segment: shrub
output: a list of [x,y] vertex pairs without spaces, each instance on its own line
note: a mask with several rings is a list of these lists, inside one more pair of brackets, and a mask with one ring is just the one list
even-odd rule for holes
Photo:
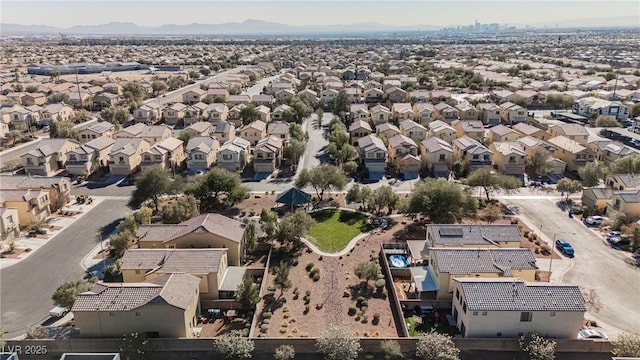
[[276,290],[276,286],[274,284],[270,284],[267,289],[270,292],[275,292]]
[[287,332],[287,328],[283,327],[282,326],[279,330],[280,333],[283,334]]
[[310,296],[306,296],[302,299],[304,300],[304,304],[309,304],[310,302]]
[[269,324],[270,323],[270,319],[263,319],[262,323],[265,324]]
[[356,299],[357,303],[357,306],[360,307],[362,302],[366,301],[366,299],[364,297],[360,296]]
[[320,268],[319,268],[316,266],[315,266],[311,269],[310,274],[312,275],[316,273],[319,273],[320,272]]
[[291,261],[291,265],[295,267],[296,266],[297,266],[299,262],[297,258],[295,258]]
[[362,300],[364,301],[360,302],[360,305],[361,311],[364,306],[366,308],[368,305],[368,301],[366,300]]
[[307,272],[308,271],[312,271],[310,270],[316,265],[312,262],[308,262],[305,268]]
[[356,314],[357,310],[355,307],[350,307],[348,311],[348,315],[350,316],[354,316]]
[[264,324],[260,326],[260,328],[261,330],[266,332],[269,328],[269,324]]
[[317,260],[322,261],[323,260],[323,256],[319,256],[319,259]]
[[311,291],[310,290],[306,290],[305,293],[306,296],[310,296],[311,295]]
[[376,313],[373,315],[372,324],[374,325],[378,325],[378,324],[380,320],[380,314]]
[[310,305],[308,304],[306,304],[304,310],[303,314],[305,314],[305,315],[309,313],[310,309]]
[[375,287],[380,291],[385,287],[386,283],[387,282],[383,279],[378,279],[375,283]]
[[367,306],[361,306],[361,307],[360,309],[363,314],[365,313],[368,308]]
[[266,319],[270,319],[272,317],[272,313],[270,312],[264,312],[262,315],[263,318]]
[[320,275],[319,273],[315,273],[314,275],[313,273],[313,281],[317,281],[316,282],[320,280]]

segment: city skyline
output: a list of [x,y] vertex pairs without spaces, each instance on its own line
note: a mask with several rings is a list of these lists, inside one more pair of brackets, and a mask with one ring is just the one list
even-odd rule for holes
[[[623,0],[614,2],[594,1],[532,1],[522,0],[500,1],[404,1],[400,2],[380,1],[369,1],[326,2],[301,0],[295,1],[220,1],[210,2],[194,1],[176,2],[139,0],[134,2],[112,1],[85,1],[54,0],[50,1],[2,1],[2,23],[8,24],[53,26],[65,28],[81,25],[94,25],[115,22],[130,22],[139,26],[154,27],[169,24],[181,25],[194,23],[207,24],[238,23],[250,19],[296,26],[319,26],[367,23],[401,26],[417,26],[424,25],[441,27],[472,24],[476,21],[483,23],[496,23],[514,25],[560,25],[566,21],[595,18],[603,19],[612,18],[610,26],[617,26],[615,17],[622,15],[638,14],[638,23],[640,27],[640,2]],[[175,16],[184,11],[185,15]]]

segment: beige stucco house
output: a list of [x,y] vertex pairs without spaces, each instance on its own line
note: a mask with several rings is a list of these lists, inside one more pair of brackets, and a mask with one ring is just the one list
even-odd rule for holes
[[259,141],[254,148],[253,166],[256,173],[271,173],[279,166],[282,160],[283,152],[283,140],[273,135],[269,135],[269,136]]
[[141,170],[143,170],[154,165],[158,165],[163,169],[167,169],[175,171],[175,169],[180,167],[185,158],[182,140],[176,139],[178,138],[169,137],[153,145],[142,154]]
[[440,120],[435,120],[429,124],[429,128],[428,137],[436,137],[449,143],[457,138],[457,132],[455,129],[445,122]]
[[493,160],[494,164],[500,172],[507,175],[520,176],[524,175],[527,157],[526,153],[522,150],[517,142],[492,142],[489,147],[493,155]]
[[111,175],[128,175],[136,172],[140,170],[140,165],[142,161],[142,153],[146,152],[151,146],[146,140],[139,138],[117,138],[109,154],[109,166]]
[[32,175],[53,176],[60,170],[64,169],[64,165],[67,160],[67,153],[81,145],[77,141],[69,139],[43,139],[38,144],[37,148],[21,156],[21,161],[27,173]]
[[240,129],[239,137],[249,142],[254,147],[258,142],[266,137],[267,133],[267,124],[261,120],[257,120],[253,122]]
[[182,103],[176,103],[164,108],[162,111],[162,117],[165,123],[171,125],[175,125],[183,122],[185,115],[188,106]]
[[381,124],[389,122],[389,120],[391,116],[391,110],[384,106],[379,104],[375,106],[374,106],[370,109],[371,117],[372,120],[375,125]]
[[504,125],[500,124],[489,129],[487,133],[487,143],[498,142],[512,142],[523,136],[522,134]]
[[544,130],[534,126],[524,123],[518,123],[512,127],[512,129],[522,134],[522,137],[529,136],[545,141],[550,138],[549,134]]
[[481,121],[477,120],[471,120],[467,121],[461,120],[455,120],[451,122],[451,126],[456,130],[456,135],[459,139],[459,137],[467,136],[473,139],[478,139],[483,140],[485,137],[485,130],[484,126]]
[[86,143],[100,137],[104,137],[113,138],[115,131],[115,126],[108,122],[103,121],[90,126],[77,133],[81,143]]
[[435,173],[446,172],[450,169],[453,163],[453,151],[452,146],[448,142],[436,137],[431,137],[421,141],[421,150],[422,158],[426,166],[430,171]]
[[99,168],[108,166],[109,158],[109,154],[115,142],[115,140],[105,136],[101,136],[82,145],[71,151],[67,155],[67,162],[65,163],[65,167],[69,174],[80,176],[78,175],[90,174]]
[[399,128],[402,134],[409,137],[417,143],[421,142],[423,140],[427,137],[428,130],[424,125],[419,124],[412,120],[405,120],[400,123]]
[[497,125],[501,122],[502,118],[501,108],[497,105],[493,103],[478,103],[477,106],[479,119],[485,124]]
[[357,120],[352,122],[348,130],[350,137],[350,143],[354,146],[358,146],[358,140],[365,136],[371,135],[372,129],[370,125],[367,121],[361,120]]
[[555,149],[554,156],[559,159],[565,162],[567,171],[577,171],[578,169],[595,160],[595,153],[591,150],[583,146],[579,143],[564,136],[557,136],[549,140],[549,143],[554,146]]
[[19,227],[19,216],[17,208],[9,208],[2,206],[4,207],[0,207],[0,246],[4,246],[5,243],[9,243],[18,238],[20,234]]
[[382,140],[374,135],[369,135],[363,137],[358,140],[358,145],[360,152],[360,160],[370,174],[373,173],[385,173],[388,157],[388,151]]
[[190,138],[185,150],[187,167],[191,171],[209,169],[216,161],[217,153],[220,147],[219,142],[215,137],[209,136],[199,136]]
[[17,219],[12,219],[17,222],[21,228],[25,227],[35,222],[40,222],[45,220],[50,214],[50,199],[48,190],[44,189],[4,189],[0,191],[0,208],[12,208],[17,210]]
[[562,124],[560,125],[551,125],[549,128],[550,138],[558,137],[559,136],[563,136],[578,143],[585,146],[588,142],[589,133],[584,126],[577,124]]
[[195,104],[202,101],[207,94],[207,91],[199,88],[195,88],[190,90],[183,93],[182,98],[182,103],[190,105]]
[[452,146],[454,153],[454,161],[461,161],[468,162],[472,171],[480,167],[489,166],[493,166],[493,154],[488,148],[477,141],[467,136],[463,136],[452,141]]
[[239,137],[237,137],[232,140],[225,142],[220,148],[217,154],[217,165],[227,170],[234,172],[241,172],[247,164],[251,149],[250,142]]

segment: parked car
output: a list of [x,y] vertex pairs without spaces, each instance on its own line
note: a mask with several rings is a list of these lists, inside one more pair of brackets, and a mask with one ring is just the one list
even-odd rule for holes
[[606,239],[608,240],[614,237],[619,237],[623,234],[619,231],[612,231],[606,234]]
[[581,340],[594,339],[608,339],[607,335],[602,332],[598,330],[587,328],[580,330],[577,338]]
[[558,239],[555,244],[556,248],[564,254],[568,256],[573,256],[574,254],[574,250],[570,243],[567,240],[563,239]]
[[53,308],[49,311],[49,313],[50,317],[57,318],[64,316],[69,310],[68,308],[60,307],[61,306],[57,306]]
[[602,216],[597,215],[595,216],[590,216],[585,220],[586,224],[591,225],[599,225],[606,219]]

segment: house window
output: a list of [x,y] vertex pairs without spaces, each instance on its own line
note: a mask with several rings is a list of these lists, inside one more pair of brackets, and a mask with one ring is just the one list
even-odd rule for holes
[[144,155],[144,160],[147,161],[151,161],[151,157],[147,155],[145,157]]
[[140,270],[138,269],[136,269],[135,272],[136,274],[140,274]]
[[27,158],[27,165],[33,165],[33,162],[32,158]]
[[386,154],[384,153],[377,153],[376,155],[377,159],[384,159]]
[[550,316],[555,317],[556,313],[557,312],[554,311],[550,312]]
[[521,311],[520,322],[531,322],[532,320],[532,312],[522,312]]
[[466,315],[467,310],[467,306],[466,302],[463,302],[463,311]]
[[14,222],[13,219],[12,215],[8,215],[7,218],[7,222],[11,224]]
[[257,153],[256,156],[258,159],[262,159],[264,158],[264,154],[262,153]]
[[440,154],[439,157],[439,161],[445,161],[445,154]]
[[456,299],[460,300],[460,296],[459,289],[456,289],[455,293]]
[[488,312],[487,314],[487,311],[483,311],[482,314],[482,316],[487,316]]
[[109,312],[109,316],[115,316],[115,313],[113,312]]
[[223,160],[232,160],[232,155],[230,154],[223,154]]
[[472,158],[474,160],[478,160],[479,156],[477,155],[473,155]]
[[496,337],[501,337],[502,336],[502,332],[497,332],[496,335]]
[[135,315],[136,317],[140,317],[141,316],[141,312],[137,311],[136,310]]
[[124,157],[119,157],[119,161],[122,162],[124,161]]
[[473,313],[473,316],[477,316],[478,314],[477,310],[476,312],[475,310]]
[[154,160],[161,160],[161,156],[159,155],[155,155],[154,158]]

